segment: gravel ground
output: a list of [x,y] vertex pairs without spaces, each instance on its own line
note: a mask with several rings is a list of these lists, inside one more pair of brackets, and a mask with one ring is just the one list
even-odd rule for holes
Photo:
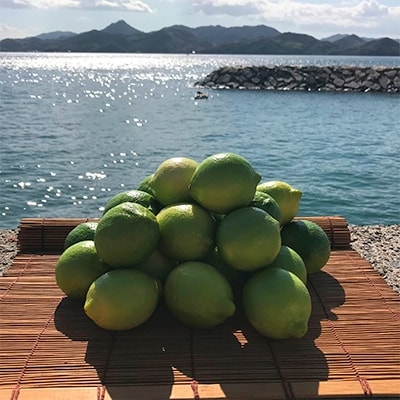
[[355,250],[372,265],[375,270],[382,276],[390,287],[400,295],[400,225],[390,225],[354,226],[349,224],[349,228],[351,235],[351,247]]
[[15,229],[11,230],[0,230],[0,276],[2,276],[5,271],[11,266],[13,260],[17,253],[17,237],[18,231]]
[[[355,250],[370,263],[385,280],[390,287],[396,292],[400,294],[400,225],[383,225],[361,226],[349,225],[349,229],[351,234],[351,247]],[[10,267],[17,252],[17,229],[11,230],[0,230],[0,276]]]

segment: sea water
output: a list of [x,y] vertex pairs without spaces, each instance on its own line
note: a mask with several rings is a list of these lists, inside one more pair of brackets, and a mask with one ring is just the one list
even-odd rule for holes
[[245,65],[322,65],[399,66],[399,58],[287,56],[246,56],[135,54],[0,53],[0,228],[14,228],[23,217],[100,217],[106,201],[118,192],[133,189],[165,159],[177,156],[189,157],[199,161],[212,154],[220,152],[235,152],[245,157],[262,176],[262,180],[284,180],[303,192],[299,215],[341,215],[353,224],[399,224],[400,141],[399,134],[400,96],[395,94],[225,90],[208,90],[208,100],[195,100],[195,82],[221,66]]

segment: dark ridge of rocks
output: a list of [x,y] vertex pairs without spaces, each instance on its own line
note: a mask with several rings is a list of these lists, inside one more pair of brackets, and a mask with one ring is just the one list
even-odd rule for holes
[[400,93],[400,67],[364,67],[342,66],[326,66],[322,67],[314,66],[247,66],[243,67],[229,66],[216,69],[194,85],[215,89],[239,89],[262,90],[276,90],[313,91],[330,92],[335,91],[396,93]]

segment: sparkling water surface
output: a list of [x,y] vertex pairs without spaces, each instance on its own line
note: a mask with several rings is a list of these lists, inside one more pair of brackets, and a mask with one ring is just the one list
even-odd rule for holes
[[207,100],[194,101],[194,83],[218,67],[228,65],[324,65],[399,66],[400,58],[339,57],[174,55],[146,54],[0,53],[0,228],[14,228],[22,217],[99,217],[106,201],[118,192],[134,188],[166,158],[183,155],[200,161],[213,153],[229,151],[245,156],[265,180],[284,180],[303,191],[299,215],[341,215],[354,224],[399,224],[400,148],[399,130],[400,96],[387,94],[212,90]]

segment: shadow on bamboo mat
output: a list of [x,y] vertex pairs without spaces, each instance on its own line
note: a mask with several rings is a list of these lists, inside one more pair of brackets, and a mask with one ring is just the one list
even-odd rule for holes
[[[121,332],[111,332],[99,328],[85,316],[82,305],[65,297],[55,283],[54,269],[59,255],[44,253],[19,253],[12,267],[0,281],[0,347],[2,358],[0,366],[0,399],[24,400],[105,399],[109,400],[156,399],[292,399],[399,396],[400,379],[399,298],[371,266],[353,250],[340,248],[332,251],[331,258],[323,271],[310,276],[308,286],[312,299],[313,309],[308,332],[303,339],[271,340],[258,335],[246,320],[240,307],[234,317],[214,329],[201,330],[190,328],[176,321],[162,303],[148,322],[132,330]],[[41,247],[50,240],[54,252],[55,236],[49,235],[45,224],[41,221],[41,227],[30,225],[29,230],[34,231],[29,247],[38,239]],[[58,229],[56,221],[51,221],[51,233],[60,232],[58,241],[65,236],[66,228]],[[340,221],[341,238],[347,236]],[[328,221],[325,229],[331,229],[332,223]]]
[[[72,340],[87,340],[85,361],[96,369],[101,384],[105,386],[111,398],[120,398],[121,386],[128,385],[143,385],[154,389],[160,398],[170,399],[173,386],[181,384],[190,386],[189,398],[193,398],[202,388],[210,385],[222,393],[225,398],[252,398],[257,393],[256,398],[267,391],[269,398],[287,399],[297,397],[290,382],[307,382],[306,393],[308,397],[319,397],[319,381],[328,381],[329,371],[328,362],[323,352],[316,344],[316,340],[321,334],[321,319],[337,319],[332,309],[344,303],[344,292],[338,281],[328,274],[321,273],[320,280],[337,294],[322,305],[311,285],[314,309],[308,333],[304,338],[281,341],[277,340],[268,340],[257,334],[244,318],[243,312],[239,309],[235,316],[225,323],[213,329],[201,330],[189,328],[176,322],[162,303],[157,311],[147,323],[133,330],[122,332],[106,332],[95,327],[83,313],[81,305],[72,302],[68,299],[63,299],[57,308],[55,315],[55,327]],[[297,390],[305,390],[302,383]],[[81,326],[78,332],[75,326]],[[240,385],[243,391],[238,393]],[[81,336],[84,331],[88,336]]]

